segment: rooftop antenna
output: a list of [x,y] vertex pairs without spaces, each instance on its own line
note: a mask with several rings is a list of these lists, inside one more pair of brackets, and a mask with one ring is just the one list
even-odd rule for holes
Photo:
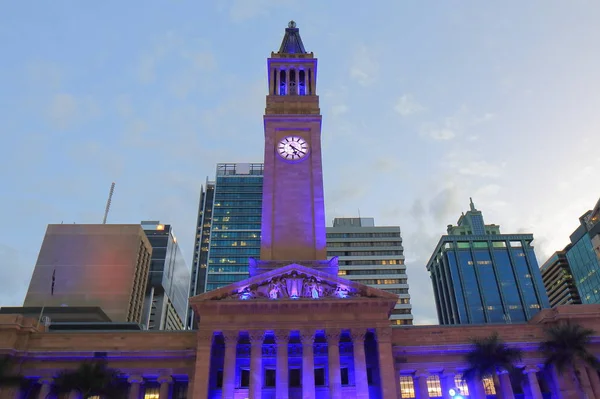
[[103,222],[102,224],[106,224],[106,222],[107,218],[111,203],[112,198],[114,191],[115,186],[115,182],[112,182],[108,198],[104,215]]

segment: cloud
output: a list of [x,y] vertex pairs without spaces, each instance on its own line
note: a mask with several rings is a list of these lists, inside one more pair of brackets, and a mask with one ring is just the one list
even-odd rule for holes
[[338,104],[340,105],[336,105],[331,108],[331,115],[334,116],[339,116],[344,114],[347,113],[348,109],[348,107],[344,104]]
[[430,213],[437,224],[447,223],[448,219],[459,213],[460,205],[459,192],[456,186],[450,186],[440,191],[436,196],[431,199],[429,206]]
[[77,101],[73,95],[66,93],[61,93],[55,95],[51,100],[48,110],[48,115],[53,125],[57,128],[63,130],[70,128],[78,114],[77,110],[78,106]]
[[94,99],[88,96],[79,98],[69,93],[57,93],[51,98],[47,108],[46,113],[53,127],[59,130],[67,130],[84,121],[88,119],[97,117],[100,113],[100,110]]
[[500,177],[502,173],[502,168],[497,165],[481,160],[474,161],[470,161],[465,163],[458,168],[458,173],[468,176],[489,177]]
[[[229,15],[232,21],[237,22],[241,22],[263,16],[268,16],[273,8],[284,8],[288,11],[291,7],[293,12],[296,8],[296,2],[289,0],[233,0],[231,5],[229,8]],[[223,9],[221,4],[219,8]]]
[[414,100],[414,98],[409,94],[405,94],[398,99],[394,107],[395,111],[402,116],[408,116],[420,112],[425,109],[424,107]]
[[370,86],[378,79],[379,65],[375,60],[375,57],[371,50],[363,44],[358,46],[352,57],[350,71],[350,77],[356,81],[360,86]]
[[438,141],[445,141],[450,140],[456,137],[456,133],[452,130],[447,128],[440,128],[438,129],[431,129],[427,131],[426,130],[426,135],[431,138]]

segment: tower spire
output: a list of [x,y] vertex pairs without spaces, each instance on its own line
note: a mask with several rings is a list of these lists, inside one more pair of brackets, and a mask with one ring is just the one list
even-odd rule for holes
[[278,52],[280,54],[284,53],[287,54],[306,54],[306,52],[295,21],[291,20],[288,24],[288,26],[285,31],[285,34]]
[[472,211],[476,211],[476,209],[472,199],[472,197],[468,198],[470,199],[470,210]]

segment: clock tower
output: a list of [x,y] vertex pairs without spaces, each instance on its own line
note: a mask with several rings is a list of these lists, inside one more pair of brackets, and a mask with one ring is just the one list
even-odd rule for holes
[[321,148],[321,117],[317,92],[317,60],[312,53],[306,52],[295,22],[291,21],[285,31],[285,35],[278,52],[272,52],[267,64],[269,87],[264,118],[265,145],[262,214],[262,233],[260,257],[263,268],[270,269],[292,263],[314,266],[327,264],[324,201]]

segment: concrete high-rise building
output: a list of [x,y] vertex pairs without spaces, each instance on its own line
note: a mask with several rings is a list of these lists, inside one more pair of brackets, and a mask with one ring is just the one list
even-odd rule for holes
[[201,191],[197,224],[190,296],[196,295],[213,290],[248,277],[248,261],[250,257],[259,258],[260,250],[263,175],[263,163],[217,163],[216,181],[208,181]]
[[56,307],[63,306],[100,307],[113,322],[130,322],[141,323],[144,298],[147,284],[152,247],[140,225],[112,224],[50,224],[47,229],[37,260],[23,306],[28,307]]
[[190,272],[184,259],[171,225],[162,224],[158,221],[142,221],[141,225],[152,247],[152,253],[142,321],[146,328],[152,330],[183,330],[187,322],[188,300],[188,291],[190,283]]
[[581,300],[575,284],[571,270],[566,255],[565,250],[555,252],[540,268],[542,278],[549,300],[550,306],[553,307],[560,305],[573,304],[581,304]]
[[530,319],[543,308],[549,307],[549,303],[532,244],[533,234],[500,234],[500,227],[494,224],[486,225],[481,212],[470,201],[470,210],[459,218],[457,226],[448,225],[447,234],[441,237],[427,265],[432,280],[439,321],[442,325],[451,324],[509,323],[523,322]]
[[413,318],[411,311],[409,288],[402,243],[400,227],[396,226],[375,226],[374,218],[334,218],[333,227],[326,227],[327,241],[327,255],[329,259],[337,256],[339,268],[338,275],[346,279],[377,288],[398,295],[398,301],[390,318],[393,325],[411,325]]
[[587,304],[600,304],[600,259],[595,248],[599,246],[593,243],[600,243],[600,226],[597,209],[585,212],[579,219],[580,225],[570,236],[570,243],[565,249],[566,255],[576,286],[581,298],[582,303]]

